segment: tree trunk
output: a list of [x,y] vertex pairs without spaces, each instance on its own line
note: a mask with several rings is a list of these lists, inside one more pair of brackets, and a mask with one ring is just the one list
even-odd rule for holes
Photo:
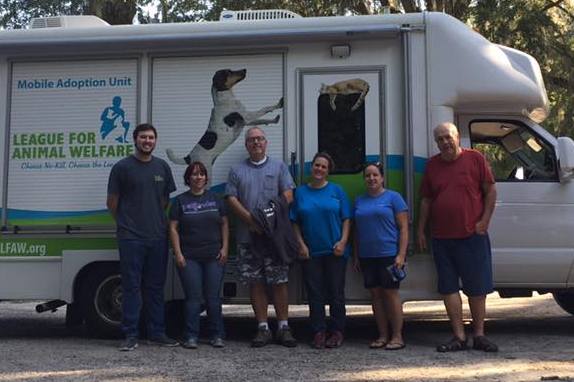
[[128,24],[132,24],[132,23],[137,11],[137,7],[136,0],[89,0],[86,14],[96,15],[107,22],[112,25]]
[[401,3],[405,12],[407,13],[411,13],[420,12],[420,9],[417,7],[416,0],[402,0]]

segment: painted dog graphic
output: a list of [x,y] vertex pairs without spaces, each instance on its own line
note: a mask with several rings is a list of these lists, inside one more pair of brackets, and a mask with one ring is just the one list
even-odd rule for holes
[[283,107],[283,97],[275,105],[264,107],[256,111],[247,111],[242,103],[233,93],[232,88],[246,77],[246,69],[237,70],[223,69],[216,72],[213,77],[211,90],[213,102],[213,106],[207,130],[188,155],[182,158],[174,154],[173,150],[169,149],[166,150],[168,158],[174,163],[183,165],[198,161],[203,162],[208,172],[208,179],[211,180],[212,168],[217,157],[227,149],[239,136],[245,126],[276,124],[281,119],[279,115],[272,119],[260,119],[266,114]]
[[335,111],[336,107],[335,101],[337,96],[340,95],[360,94],[360,95],[355,104],[351,107],[351,111],[354,111],[362,105],[369,90],[369,84],[365,81],[359,78],[346,80],[335,83],[331,85],[322,84],[320,90],[320,94],[329,94],[330,103],[332,110]]

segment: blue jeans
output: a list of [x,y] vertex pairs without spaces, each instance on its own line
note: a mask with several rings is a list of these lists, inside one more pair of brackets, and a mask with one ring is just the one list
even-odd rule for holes
[[138,328],[142,303],[142,296],[145,303],[147,332],[149,339],[165,335],[164,308],[164,288],[166,277],[168,249],[167,240],[140,240],[122,239],[118,240],[123,294],[122,299],[122,329],[126,337],[138,337]]
[[199,261],[191,259],[186,259],[186,266],[183,268],[178,268],[180,278],[186,298],[185,305],[185,313],[186,321],[184,333],[184,339],[199,339],[199,334],[201,305],[202,299],[205,300],[208,315],[210,330],[210,338],[224,338],[225,334],[224,329],[222,311],[222,304],[220,296],[221,289],[224,273],[224,267],[216,260]]
[[343,257],[332,256],[327,256],[311,257],[310,259],[303,262],[303,273],[305,281],[310,312],[311,327],[314,333],[327,330],[325,304],[328,303],[331,321],[329,330],[343,332],[345,325],[346,318],[345,297],[344,291],[347,259]]

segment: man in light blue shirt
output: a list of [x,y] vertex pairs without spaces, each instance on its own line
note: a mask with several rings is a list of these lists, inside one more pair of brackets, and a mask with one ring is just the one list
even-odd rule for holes
[[239,272],[241,280],[249,284],[251,301],[258,324],[258,330],[257,334],[251,343],[252,347],[263,347],[272,341],[272,337],[267,320],[268,316],[268,303],[266,291],[267,284],[272,286],[274,305],[278,322],[278,328],[276,339],[279,343],[287,347],[296,347],[296,342],[291,333],[288,324],[288,265],[279,263],[272,254],[258,255],[253,252],[251,246],[250,231],[259,233],[261,231],[253,219],[252,213],[256,208],[264,205],[273,198],[283,195],[290,204],[293,198],[292,190],[295,185],[284,162],[270,158],[266,155],[267,141],[264,131],[258,127],[253,127],[246,131],[245,140],[245,145],[250,157],[235,166],[230,171],[225,194],[231,209],[241,221],[237,226],[236,234],[238,247],[237,255]]

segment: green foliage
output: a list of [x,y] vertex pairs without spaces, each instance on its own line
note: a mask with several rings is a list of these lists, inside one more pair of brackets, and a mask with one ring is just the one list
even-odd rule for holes
[[431,11],[443,12],[453,16],[463,21],[467,19],[471,10],[471,4],[477,2],[472,0],[425,0],[426,10]]
[[84,13],[84,0],[71,0],[67,1],[53,0],[0,0],[0,28],[15,29],[19,29],[28,26],[32,18],[59,15],[78,15]]
[[112,25],[131,24],[132,23],[137,11],[137,0],[88,0],[87,3],[85,13],[95,15]]
[[[180,0],[176,1],[164,0],[140,0],[138,7],[138,19],[141,24],[152,23],[165,23],[188,22],[202,21],[206,20],[206,15],[211,7],[212,2],[208,0]],[[144,10],[144,7],[153,3],[156,7],[156,11],[152,14]]]
[[[35,17],[43,17],[63,15],[70,15],[93,14],[103,19],[112,25],[117,24],[131,24],[137,10],[137,0],[70,0],[66,1],[56,0],[0,0],[0,28],[13,29],[18,29],[26,27],[30,24],[31,19]],[[141,3],[149,3],[153,0],[138,1]]]
[[544,124],[546,128],[554,134],[574,136],[574,67],[574,4],[565,1],[531,0],[480,0],[472,10],[470,20],[470,24],[480,33],[490,40],[525,52],[533,56],[539,62],[546,86],[549,99],[552,109],[549,117]]

